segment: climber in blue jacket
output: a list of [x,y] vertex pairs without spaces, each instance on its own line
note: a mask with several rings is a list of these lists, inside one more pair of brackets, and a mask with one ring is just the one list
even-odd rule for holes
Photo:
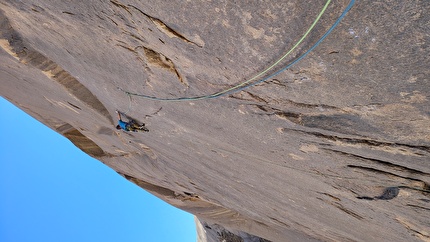
[[131,120],[128,122],[123,121],[121,117],[121,113],[119,111],[115,111],[118,113],[118,124],[116,127],[116,129],[122,129],[122,130],[135,132],[142,131],[146,132],[150,131],[145,127],[145,124],[140,125],[138,124],[133,120]]

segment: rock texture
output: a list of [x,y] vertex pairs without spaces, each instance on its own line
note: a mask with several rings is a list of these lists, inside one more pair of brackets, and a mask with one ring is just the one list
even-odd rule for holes
[[[274,79],[238,93],[217,99],[181,102],[160,102],[127,95],[119,89],[166,98],[209,94],[235,85],[263,70],[281,56],[303,35],[323,6],[325,1],[212,1],[137,1],[133,0],[87,1],[30,0],[26,1],[3,0],[0,4],[0,94],[34,117],[68,138],[78,147],[117,171],[121,175],[169,203],[196,215],[212,241],[220,240],[225,235],[251,241],[430,241],[430,104],[429,65],[430,1],[359,0],[334,32],[306,58]],[[333,1],[312,33],[293,55],[302,54],[329,28],[347,5],[349,1]],[[117,108],[131,117],[147,124],[150,133],[126,133],[115,130]]]

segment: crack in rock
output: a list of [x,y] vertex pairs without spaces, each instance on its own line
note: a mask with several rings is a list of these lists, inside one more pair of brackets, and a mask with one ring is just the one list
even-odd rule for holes
[[143,61],[143,59],[140,54],[139,49],[143,49],[143,52],[146,60],[148,64],[164,69],[176,75],[181,84],[186,85],[184,86],[189,87],[189,85],[187,81],[181,74],[172,60],[161,53],[149,48],[142,45],[133,48],[133,47],[129,46],[124,42],[120,40],[116,40],[121,44],[117,44],[117,46],[121,47],[133,53],[139,60]]
[[146,17],[152,21],[157,28],[158,29],[169,37],[172,38],[177,38],[187,43],[189,43],[197,46],[201,48],[203,47],[203,44],[192,41],[187,38],[183,35],[173,29],[166,24],[161,20],[150,15],[146,13],[137,7],[133,5],[129,4],[128,6],[136,10]]
[[335,141],[339,141],[350,144],[358,144],[373,147],[392,147],[397,148],[401,147],[404,148],[421,150],[427,152],[425,153],[430,153],[430,147],[426,146],[414,145],[401,143],[382,141],[370,139],[341,137],[336,135],[334,135],[324,134],[320,132],[303,130],[295,129],[290,129],[284,128],[284,130],[288,130],[291,131],[305,134],[309,135],[326,140]]
[[353,158],[357,158],[359,159],[373,162],[383,166],[391,168],[397,171],[407,172],[409,173],[422,175],[426,176],[430,176],[430,173],[428,173],[418,170],[411,168],[406,167],[401,165],[395,164],[391,162],[385,161],[378,159],[366,157],[354,154],[336,150],[324,148],[327,150],[329,150],[333,152],[338,153],[342,155],[349,156]]

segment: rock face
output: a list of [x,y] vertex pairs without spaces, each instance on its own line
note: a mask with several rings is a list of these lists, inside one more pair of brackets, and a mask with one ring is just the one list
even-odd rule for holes
[[[301,38],[323,7],[325,1],[209,1],[137,1],[131,0],[91,1],[17,1],[5,0],[0,3],[0,94],[31,115],[68,138],[78,147],[117,171],[121,175],[164,200],[197,216],[208,241],[220,241],[224,235],[244,241],[430,241],[430,130],[429,79],[430,1],[403,1],[362,0],[357,2],[335,30],[311,54],[283,73],[249,89],[216,99],[175,102],[155,101],[128,95],[122,90],[163,98],[200,96],[226,89],[254,76],[276,61]],[[311,33],[293,54],[282,62],[281,66],[303,53],[333,24],[349,2],[333,1]],[[116,108],[148,126],[150,133],[127,133],[115,130]]]

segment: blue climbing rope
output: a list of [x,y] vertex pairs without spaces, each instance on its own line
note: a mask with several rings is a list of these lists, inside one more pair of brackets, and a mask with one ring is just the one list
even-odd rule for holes
[[[212,94],[192,97],[166,98],[161,98],[147,95],[143,94],[134,93],[121,89],[123,88],[118,87],[118,89],[130,96],[131,95],[157,101],[191,101],[207,99],[212,99],[221,97],[226,95],[230,95],[239,92],[256,85],[266,81],[280,74],[304,58],[320,44],[334,29],[338,25],[355,3],[355,0],[351,0],[348,5],[339,17],[335,22],[317,42],[304,53],[298,57],[290,63],[274,73],[253,83],[248,83],[255,78],[253,78],[231,88],[218,92]],[[257,77],[263,74],[273,67],[289,54],[304,38],[314,27],[316,22],[317,22],[327,7],[328,3],[331,1],[329,0],[324,7],[310,28],[294,47],[278,61],[273,65],[268,68],[261,73],[254,77]]]
[[356,0],[351,0],[349,4],[342,14],[324,35],[308,50],[303,54],[289,64],[284,67],[276,72],[258,81],[248,85],[247,86],[236,89],[234,91],[225,93],[223,95],[233,94],[234,93],[239,92],[245,89],[256,85],[266,81],[278,75],[288,69],[295,64],[305,57],[321,43],[333,30],[340,22],[351,8]]

